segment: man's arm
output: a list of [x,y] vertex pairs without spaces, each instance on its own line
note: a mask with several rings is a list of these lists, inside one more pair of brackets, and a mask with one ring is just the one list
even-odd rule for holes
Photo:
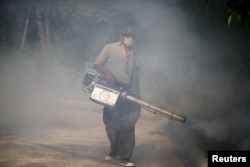
[[104,46],[104,47],[99,55],[95,61],[94,66],[95,70],[101,74],[105,75],[107,81],[111,83],[115,83],[114,82],[116,79],[114,75],[113,75],[111,71],[104,67],[104,65],[106,62],[109,56],[109,45],[108,45]]

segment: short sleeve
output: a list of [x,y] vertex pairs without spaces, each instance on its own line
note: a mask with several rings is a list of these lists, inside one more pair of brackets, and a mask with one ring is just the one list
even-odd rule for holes
[[94,64],[105,64],[106,60],[107,61],[109,54],[108,49],[109,51],[108,46],[107,44],[105,47],[104,45],[104,47],[99,55],[95,61]]

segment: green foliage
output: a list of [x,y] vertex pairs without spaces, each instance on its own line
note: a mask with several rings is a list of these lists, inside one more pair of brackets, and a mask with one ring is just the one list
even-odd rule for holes
[[242,24],[242,26],[246,26],[246,27],[250,28],[250,4],[249,0],[229,0],[226,4],[226,13],[228,17],[228,25],[231,25],[232,23],[233,18],[234,18]]
[[236,24],[240,23],[241,26],[244,27],[250,28],[250,1],[248,0],[205,0],[206,4],[212,4],[213,8],[219,8],[220,11],[224,10],[226,16],[226,20],[228,25]]
[[[124,24],[134,23],[130,13],[126,11],[132,6],[127,1],[107,0],[45,0],[41,1],[25,0],[12,0],[8,1],[2,2],[1,6],[3,10],[1,10],[2,18],[0,22],[0,49],[6,51],[6,47],[10,50],[19,49],[26,19],[29,19],[29,23],[27,32],[26,43],[26,49],[33,49],[39,46],[40,39],[39,39],[37,23],[37,12],[40,12],[41,20],[44,24],[45,13],[48,12],[49,26],[51,45],[56,45],[57,48],[61,48],[65,57],[69,57],[70,60],[75,59],[76,62],[81,62],[85,59],[94,54],[95,50],[99,48],[97,44],[93,49],[93,43],[102,45],[108,41],[108,37],[104,37],[97,40],[94,36],[103,31],[107,31],[114,32],[110,38],[112,39],[117,38],[116,30]],[[28,45],[31,48],[27,48]]]

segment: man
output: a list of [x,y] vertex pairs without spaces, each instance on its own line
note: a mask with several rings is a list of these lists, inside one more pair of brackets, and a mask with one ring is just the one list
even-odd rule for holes
[[[94,67],[99,73],[104,74],[108,83],[114,86],[123,87],[130,95],[138,97],[140,96],[139,87],[139,70],[138,59],[136,54],[134,50],[135,40],[135,34],[131,28],[127,27],[121,31],[120,36],[119,42],[107,44],[103,49],[100,54],[97,58],[94,64]],[[134,150],[135,144],[135,125],[140,116],[140,106],[124,99],[119,99],[115,107],[114,108],[104,107],[103,112],[103,119],[105,126],[107,135],[110,142],[110,150],[109,154],[105,158],[105,160],[115,160],[119,159],[119,164],[125,166],[135,166],[135,164],[130,161]]]

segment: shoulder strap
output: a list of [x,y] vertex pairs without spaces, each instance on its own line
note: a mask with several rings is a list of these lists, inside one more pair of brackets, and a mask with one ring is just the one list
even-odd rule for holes
[[130,86],[132,81],[133,82],[135,75],[135,71],[138,59],[137,56],[137,55],[134,51],[133,58],[132,71],[132,73],[130,77],[130,84],[129,84]]

